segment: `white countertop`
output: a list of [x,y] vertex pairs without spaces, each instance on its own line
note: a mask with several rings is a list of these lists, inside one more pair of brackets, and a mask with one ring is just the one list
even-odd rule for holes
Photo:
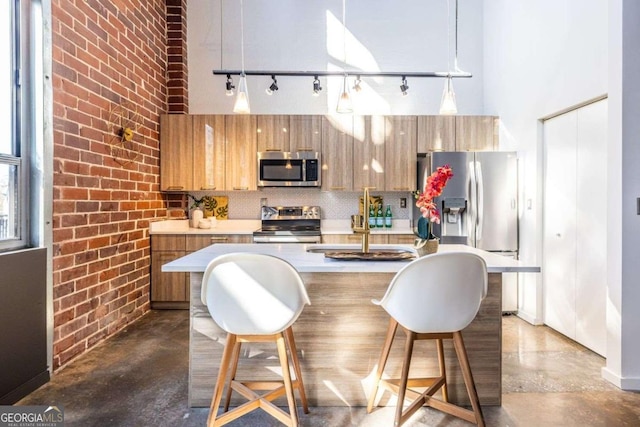
[[[256,230],[261,228],[261,220],[216,220],[216,226],[209,229],[190,228],[188,220],[170,220],[150,222],[150,234],[192,234],[196,235],[203,234],[207,235],[216,234],[251,234]],[[351,234],[353,232],[350,226],[350,220],[321,220],[321,234]],[[392,228],[371,228],[371,234],[413,234],[410,225],[410,221],[408,220],[392,220]]]
[[[341,272],[396,273],[409,261],[344,261],[325,258],[323,253],[307,253],[307,247],[325,247],[345,249],[358,249],[359,245],[339,244],[215,244],[163,265],[162,272],[203,272],[210,261],[220,255],[233,252],[246,252],[270,254],[286,260],[300,272]],[[463,245],[446,245],[439,245],[439,252],[467,252],[479,254],[485,261],[489,273],[513,272],[540,272],[540,267],[532,265],[513,259]],[[408,248],[413,250],[411,246],[405,245],[371,245],[371,249],[382,248]]]
[[158,221],[150,223],[150,234],[192,234],[196,235],[201,234],[209,235],[214,234],[251,234],[256,230],[260,229],[261,225],[261,220],[216,220],[216,226],[208,229],[192,228],[189,227],[189,220],[168,220],[164,221]]

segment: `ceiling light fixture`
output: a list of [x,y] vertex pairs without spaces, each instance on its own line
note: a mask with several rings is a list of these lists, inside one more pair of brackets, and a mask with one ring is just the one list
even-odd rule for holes
[[354,80],[354,84],[353,88],[356,93],[358,93],[362,90],[361,83],[362,83],[360,75],[357,75],[355,82]]
[[407,96],[409,87],[407,84],[406,76],[402,76],[402,85],[401,83],[400,88],[402,95],[403,96]]
[[241,70],[238,91],[233,110],[234,113],[249,114],[250,112],[249,98],[245,72],[244,69],[244,29],[243,6],[243,0],[240,0],[241,35]]
[[273,81],[269,88],[268,87],[265,91],[267,95],[272,95],[274,91],[276,91],[278,90],[277,81],[275,75],[272,75],[271,77]]
[[[457,109],[455,95],[453,88],[451,75],[449,74],[446,79],[443,91],[439,113],[442,115],[453,115],[457,114]],[[447,66],[450,70],[450,0],[447,0]],[[454,70],[459,71],[457,63],[457,41],[458,33],[457,29],[458,17],[458,0],[455,0],[455,51]]]
[[319,94],[322,89],[322,88],[320,84],[320,80],[319,80],[317,75],[314,76],[313,85],[313,96],[319,96]]
[[236,87],[233,85],[233,81],[230,75],[231,74],[227,74],[226,87],[226,96],[233,96],[234,92],[233,89]]
[[347,74],[344,74],[343,88],[339,98],[336,110],[339,113],[347,114],[353,112],[353,108],[350,96],[347,78]]

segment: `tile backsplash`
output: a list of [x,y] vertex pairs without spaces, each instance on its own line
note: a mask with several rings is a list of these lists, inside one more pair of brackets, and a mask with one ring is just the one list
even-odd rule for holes
[[[299,189],[287,188],[266,188],[258,191],[234,192],[223,193],[219,192],[191,192],[191,194],[199,198],[206,194],[217,196],[226,195],[229,199],[228,213],[230,219],[260,219],[260,213],[261,199],[266,199],[266,205],[275,206],[317,205],[321,207],[321,218],[326,219],[347,219],[358,212],[358,203],[362,192],[345,192],[341,191],[325,192],[315,189],[303,188]],[[394,219],[411,219],[411,213],[414,200],[411,192],[381,192],[371,191],[372,196],[382,196],[384,205],[390,204]],[[400,208],[400,198],[407,198],[406,208]]]

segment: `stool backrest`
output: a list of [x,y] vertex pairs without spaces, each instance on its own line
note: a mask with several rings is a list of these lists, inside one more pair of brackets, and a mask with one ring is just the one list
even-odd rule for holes
[[406,328],[418,333],[441,332],[454,332],[464,329],[476,317],[481,302],[487,294],[487,277],[486,264],[480,256],[464,252],[449,252],[425,256],[411,262],[396,274],[381,301],[375,303],[379,304],[399,323]]
[[271,255],[247,253],[231,253],[217,257],[209,263],[204,273],[201,294],[201,300],[207,307],[214,321],[227,332],[239,335],[265,335],[281,332],[293,324],[302,311],[305,304],[311,304],[300,274],[287,262]]

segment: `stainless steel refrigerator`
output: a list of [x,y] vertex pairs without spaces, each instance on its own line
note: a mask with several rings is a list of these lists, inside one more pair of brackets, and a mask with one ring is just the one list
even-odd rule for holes
[[[442,244],[453,243],[463,244],[515,258],[518,252],[517,159],[515,152],[432,152],[418,158],[418,188],[422,191],[429,175],[439,166],[450,164],[454,175],[445,187],[441,196],[435,199],[436,204],[441,215],[441,224],[434,224],[434,234],[439,237]],[[504,283],[503,288],[503,311],[517,311],[517,283]],[[414,203],[414,226],[420,214]],[[507,282],[514,279],[506,276]]]

